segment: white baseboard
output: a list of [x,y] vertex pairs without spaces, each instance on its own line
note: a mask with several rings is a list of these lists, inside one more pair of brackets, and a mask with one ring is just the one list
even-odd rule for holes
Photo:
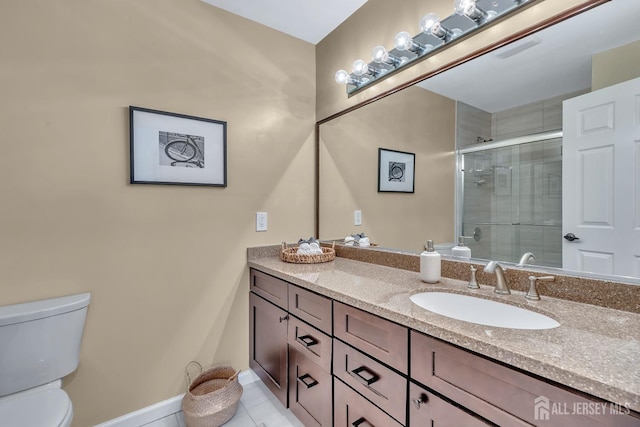
[[[176,396],[122,416],[95,426],[96,427],[139,427],[152,422],[166,417],[181,411],[181,405],[184,394]],[[241,385],[245,386],[251,383],[259,380],[259,377],[250,369],[240,372],[238,379]]]

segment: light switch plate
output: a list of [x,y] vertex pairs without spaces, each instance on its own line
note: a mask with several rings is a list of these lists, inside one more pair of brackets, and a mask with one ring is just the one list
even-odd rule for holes
[[256,231],[260,232],[261,231],[267,231],[267,212],[257,212],[256,215]]
[[362,214],[361,210],[355,210],[354,213],[354,225],[357,226],[361,226],[362,224]]

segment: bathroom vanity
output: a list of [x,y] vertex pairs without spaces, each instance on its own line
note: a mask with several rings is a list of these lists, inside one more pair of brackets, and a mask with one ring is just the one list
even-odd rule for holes
[[[446,278],[434,286],[421,282],[417,272],[382,266],[338,257],[331,263],[306,265],[284,263],[274,256],[250,258],[250,366],[281,401],[307,426],[486,426],[640,426],[640,371],[637,367],[637,356],[640,352],[640,315],[633,313],[542,296],[542,301],[529,302],[519,290],[507,296],[494,296],[493,287],[483,286],[477,291],[467,291],[465,282]],[[432,313],[412,303],[409,296],[426,291],[465,293],[499,300],[548,315],[561,323],[558,328],[539,330],[506,329],[469,323]]]

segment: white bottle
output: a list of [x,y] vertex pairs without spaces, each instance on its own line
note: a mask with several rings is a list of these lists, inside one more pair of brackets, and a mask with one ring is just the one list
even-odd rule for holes
[[427,240],[427,247],[426,251],[422,252],[420,256],[420,277],[422,281],[429,283],[437,283],[441,277],[441,255],[434,250],[433,240]]
[[465,245],[464,240],[464,236],[459,236],[458,241],[458,245],[453,247],[451,250],[451,254],[453,258],[454,257],[465,259],[470,259],[471,257],[471,251],[469,247]]

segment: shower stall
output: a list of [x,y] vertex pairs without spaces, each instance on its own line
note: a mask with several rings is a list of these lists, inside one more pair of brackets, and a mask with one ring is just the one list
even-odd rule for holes
[[470,247],[473,258],[518,262],[522,254],[529,252],[535,253],[536,265],[562,267],[562,132],[547,132],[547,133],[515,138],[502,141],[477,144],[458,151],[459,174],[458,185],[459,196],[458,225],[461,235],[467,236],[466,243]]

